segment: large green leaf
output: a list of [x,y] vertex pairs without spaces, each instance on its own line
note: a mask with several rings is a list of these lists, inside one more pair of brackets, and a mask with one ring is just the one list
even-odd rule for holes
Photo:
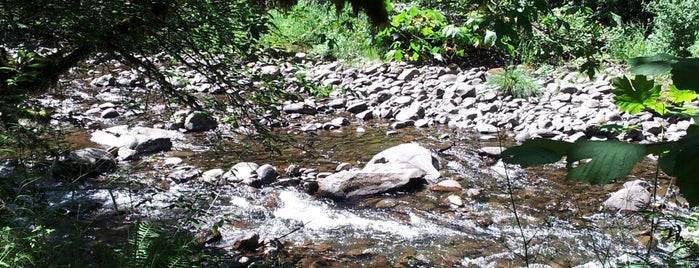
[[678,58],[667,54],[656,54],[656,55],[644,57],[640,57],[629,59],[629,63],[631,67],[629,70],[632,73],[639,75],[656,75],[668,73],[672,68],[672,64],[677,62]]
[[674,84],[670,84],[672,85],[669,85],[669,89],[667,92],[667,98],[670,102],[678,104],[682,104],[685,103],[690,102],[699,97],[699,94],[691,90],[684,90],[678,89]]
[[682,89],[688,89],[699,93],[699,58],[689,58],[687,59],[683,59],[671,65],[672,69],[671,71],[672,75],[673,82],[677,88]]
[[674,156],[674,168],[672,173],[676,178],[676,184],[680,189],[681,194],[685,197],[691,206],[699,205],[699,136],[694,136],[692,137],[685,137],[677,148],[677,152]]
[[576,180],[599,184],[609,183],[613,180],[627,176],[633,166],[641,160],[646,154],[646,149],[644,145],[627,143],[616,141],[581,141],[574,144],[569,150],[567,159],[568,177]]
[[553,163],[559,161],[566,153],[572,144],[567,142],[551,140],[539,138],[535,138],[526,141],[521,145],[509,148],[502,152],[503,160],[505,163],[518,164],[524,167]]
[[625,76],[616,78],[613,81],[614,103],[623,111],[629,112],[631,114],[636,114],[648,108],[656,108],[657,100],[660,96],[661,89],[660,85],[656,85],[653,80],[648,80],[644,75],[638,75],[632,80]]

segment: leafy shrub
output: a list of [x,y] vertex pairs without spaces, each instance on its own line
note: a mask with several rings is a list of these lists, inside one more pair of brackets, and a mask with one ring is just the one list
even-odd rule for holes
[[[414,61],[428,61],[432,60],[443,61],[457,57],[464,57],[466,48],[480,45],[484,39],[475,33],[481,20],[475,16],[463,26],[458,26],[448,23],[444,15],[437,11],[430,9],[422,9],[415,7],[410,8],[395,15],[391,19],[390,25],[377,34],[378,43],[389,48],[385,58],[399,61],[403,60]],[[486,38],[491,44],[494,40]]]
[[[539,19],[534,27],[535,31],[532,37],[527,40],[523,40],[519,49],[523,62],[530,63],[539,63],[543,61],[551,64],[555,64],[565,61],[572,60],[578,58],[585,58],[589,61],[594,61],[599,55],[599,50],[603,45],[601,28],[596,23],[592,16],[594,12],[589,8],[579,8],[568,6],[556,8],[549,13]],[[591,71],[587,67],[597,67],[595,66],[583,66],[586,71]]]
[[691,56],[689,48],[697,42],[697,36],[699,29],[699,1],[656,0],[648,3],[647,7],[655,16],[653,20],[653,34],[649,37],[649,41],[666,48],[664,52],[670,53],[682,57]]
[[19,229],[14,229],[7,226],[0,227],[0,267],[34,267],[37,263],[39,257],[44,249],[41,248],[43,242],[52,231],[52,230],[43,228],[42,226],[37,226],[27,233]]
[[517,98],[525,98],[539,96],[541,93],[538,86],[526,72],[519,68],[513,68],[505,71],[504,73],[491,75],[488,80],[488,84],[496,87],[500,94]]
[[373,58],[378,54],[368,41],[372,36],[369,20],[366,15],[353,16],[350,10],[346,8],[339,12],[329,2],[309,1],[299,1],[298,4],[286,11],[277,9],[268,11],[271,31],[263,36],[263,43],[267,46],[285,51],[306,51],[312,56],[320,56],[332,58],[337,58],[350,61],[360,57]]

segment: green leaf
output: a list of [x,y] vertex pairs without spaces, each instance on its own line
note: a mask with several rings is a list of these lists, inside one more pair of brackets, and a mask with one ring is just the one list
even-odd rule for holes
[[629,65],[632,67],[628,70],[632,73],[639,75],[657,75],[667,73],[672,69],[671,65],[676,62],[677,62],[678,58],[667,54],[657,54],[652,56],[642,57],[633,58],[629,60]]
[[641,160],[646,154],[646,149],[644,145],[627,143],[616,141],[582,141],[576,143],[570,148],[567,159],[568,177],[574,179],[595,184],[604,184],[623,177],[627,176],[633,166]]
[[613,82],[614,103],[623,111],[629,112],[631,114],[635,114],[640,112],[647,108],[656,108],[654,104],[660,96],[660,86],[655,84],[653,80],[647,80],[646,76],[638,75],[632,80],[626,77],[627,76],[615,78]]
[[493,31],[487,30],[486,31],[486,32],[483,43],[487,46],[491,46],[495,45],[497,38],[497,33]]
[[678,88],[683,89],[687,89],[699,92],[699,72],[699,58],[689,58],[687,59],[683,59],[671,65],[672,69],[671,71],[672,75],[673,82]]
[[572,144],[568,142],[551,140],[539,138],[535,138],[526,141],[521,145],[509,148],[502,152],[503,162],[511,164],[518,164],[525,167],[547,164],[559,161],[566,153],[569,148]]
[[676,185],[680,188],[680,192],[687,200],[691,206],[699,205],[699,177],[696,175],[699,174],[699,153],[699,136],[694,136],[682,140],[678,147],[678,151],[674,157],[674,168],[672,173],[676,178]]
[[698,94],[691,90],[681,90],[677,88],[674,84],[670,84],[669,89],[667,93],[667,99],[671,102],[677,104],[681,104],[692,101],[698,97],[699,97],[699,94]]

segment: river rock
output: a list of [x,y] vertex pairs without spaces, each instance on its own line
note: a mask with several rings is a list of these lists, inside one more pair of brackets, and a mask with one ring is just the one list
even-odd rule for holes
[[439,160],[435,157],[432,154],[429,150],[416,143],[405,143],[387,149],[377,154],[368,162],[367,166],[372,164],[383,163],[406,163],[416,167],[424,171],[428,175],[424,178],[431,184],[437,183],[437,179],[441,176],[438,170],[439,166]]
[[204,112],[197,111],[192,113],[186,117],[184,124],[185,129],[189,131],[195,132],[211,130],[216,128],[218,124],[216,120],[209,114]]
[[241,182],[247,180],[251,180],[257,176],[256,171],[259,167],[259,165],[253,162],[240,162],[231,167],[227,173],[222,176],[230,181]]
[[285,105],[282,109],[285,113],[290,114],[302,114],[315,115],[317,112],[317,108],[302,102],[297,102],[299,103],[293,103]]
[[414,103],[408,107],[400,109],[400,110],[397,115],[396,113],[395,119],[399,121],[415,120],[423,118],[425,114],[424,108],[419,103],[415,102],[417,103]]
[[403,80],[403,81],[412,79],[417,75],[419,74],[419,70],[416,68],[411,68],[403,70],[397,78],[399,80]]
[[323,196],[328,196],[336,198],[346,198],[376,194],[398,189],[407,186],[411,181],[415,181],[423,178],[427,174],[423,170],[407,163],[376,163],[367,165],[364,169],[357,171],[342,171],[318,180],[319,194]]
[[211,184],[216,184],[225,172],[224,170],[220,168],[215,168],[217,169],[212,169],[202,173],[199,179],[201,181]]
[[278,179],[280,174],[277,171],[275,167],[269,164],[264,164],[256,169],[256,173],[259,180],[259,184],[260,186],[269,184],[274,182]]
[[187,165],[186,166],[182,166],[178,167],[172,172],[168,175],[168,178],[175,182],[180,183],[186,182],[191,180],[200,176],[201,172],[201,170],[193,166]]
[[449,179],[438,182],[435,186],[434,184],[430,189],[436,191],[440,191],[455,192],[462,191],[462,187],[460,183],[454,180]]
[[250,231],[246,231],[237,237],[233,239],[233,243],[232,248],[236,250],[245,251],[255,251],[260,245],[259,240],[260,236],[256,232]]
[[[183,134],[176,131],[142,127],[136,127],[130,128],[126,125],[121,125],[102,130],[93,133],[90,140],[96,143],[112,147],[118,147],[120,152],[120,159],[129,160],[133,159],[141,155],[146,154],[170,150],[172,146],[172,139],[177,139],[179,140],[184,139]],[[128,157],[122,157],[121,151],[127,151],[132,152],[129,154],[122,154]]]
[[611,210],[620,211],[638,211],[644,208],[650,203],[651,193],[646,189],[645,185],[632,183],[625,185],[625,187],[612,194],[604,203],[604,207]]
[[107,151],[95,148],[86,148],[72,152],[66,160],[60,162],[53,166],[51,171],[54,176],[59,179],[74,180],[84,178],[93,177],[103,173],[113,172],[117,167],[117,163],[113,155]]

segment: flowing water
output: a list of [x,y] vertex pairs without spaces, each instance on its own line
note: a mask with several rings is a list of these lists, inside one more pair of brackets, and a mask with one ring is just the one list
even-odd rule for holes
[[[85,191],[94,199],[104,201],[104,207],[112,207],[114,200],[120,207],[129,207],[150,217],[183,222],[191,212],[191,205],[202,211],[193,217],[204,227],[216,225],[223,235],[223,240],[211,246],[225,249],[234,244],[237,237],[253,231],[263,238],[278,239],[301,267],[358,266],[379,267],[395,265],[421,267],[506,267],[537,263],[557,267],[585,266],[596,267],[622,261],[619,257],[641,251],[644,223],[641,217],[599,211],[609,192],[619,188],[618,183],[603,187],[563,180],[565,173],[558,167],[523,170],[477,154],[478,147],[497,145],[497,141],[485,141],[444,128],[426,130],[406,129],[388,137],[380,126],[372,126],[368,132],[358,133],[353,129],[344,129],[340,132],[298,133],[278,133],[282,138],[288,134],[291,140],[280,144],[281,155],[264,152],[261,148],[241,148],[237,142],[221,142],[209,147],[195,144],[205,139],[203,134],[191,140],[194,146],[167,155],[185,156],[185,163],[206,168],[227,168],[239,161],[270,163],[281,169],[292,163],[319,171],[332,171],[339,162],[348,162],[360,167],[376,153],[391,146],[406,142],[417,142],[428,148],[445,150],[441,152],[443,176],[459,181],[464,188],[462,192],[441,192],[425,188],[348,200],[334,200],[307,195],[300,186],[272,186],[258,189],[240,185],[213,186],[195,182],[158,186],[154,179],[167,172],[167,168],[159,166],[157,157],[151,168],[136,172],[156,188],[139,192],[113,190],[110,196],[106,190]],[[447,198],[456,194],[463,200],[464,206],[451,205]],[[176,202],[190,205],[172,206]]]
[[[232,136],[222,139],[211,133],[187,134],[188,140],[176,144],[172,151],[155,155],[126,166],[122,172],[77,187],[59,188],[49,185],[46,200],[61,213],[67,213],[77,202],[80,211],[113,211],[104,214],[113,225],[128,224],[136,218],[159,219],[174,225],[189,226],[196,221],[195,234],[216,225],[224,238],[210,247],[229,250],[239,236],[253,231],[269,241],[279,240],[288,256],[303,267],[401,266],[420,267],[510,267],[536,263],[553,267],[604,267],[624,261],[623,257],[642,252],[647,224],[641,216],[602,211],[600,207],[610,193],[620,188],[620,183],[598,186],[565,180],[565,171],[559,166],[523,170],[514,166],[503,166],[502,162],[479,154],[477,149],[483,146],[499,146],[497,139],[486,139],[446,128],[416,129],[401,129],[394,135],[386,135],[387,127],[379,123],[362,126],[367,132],[358,132],[353,126],[340,130],[309,133],[284,129],[275,133],[281,140],[276,144],[281,154],[271,153],[247,138]],[[272,164],[280,171],[293,164],[323,172],[333,172],[338,164],[345,161],[359,168],[375,154],[387,148],[406,142],[415,142],[441,153],[443,177],[457,180],[465,190],[458,192],[444,192],[423,188],[347,200],[332,200],[307,194],[300,185],[283,185],[255,188],[239,185],[209,185],[195,180],[182,183],[170,182],[166,177],[173,169],[162,163],[166,157],[181,157],[185,162],[205,170],[212,168],[228,168],[240,161]],[[78,133],[65,139],[76,148],[95,145],[87,141],[89,135]],[[109,228],[99,226],[100,221],[93,221],[92,228],[98,241]],[[463,206],[454,206],[448,199],[453,194],[463,200]],[[648,178],[643,167],[630,177]]]

